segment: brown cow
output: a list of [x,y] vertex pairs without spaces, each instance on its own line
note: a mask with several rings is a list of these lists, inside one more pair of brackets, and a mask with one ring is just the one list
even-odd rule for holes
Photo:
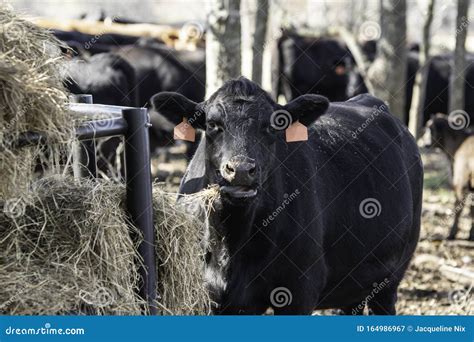
[[[457,122],[453,121],[453,117],[438,113],[432,116],[426,125],[425,133],[422,139],[423,143],[426,147],[436,147],[442,150],[447,156],[451,165],[452,184],[456,197],[454,211],[454,221],[448,239],[455,239],[458,231],[458,221],[468,197],[471,197],[471,194],[474,189],[474,134],[472,130],[458,125]],[[471,201],[471,207],[470,211],[471,219],[471,227],[469,240],[474,241],[474,201]]]

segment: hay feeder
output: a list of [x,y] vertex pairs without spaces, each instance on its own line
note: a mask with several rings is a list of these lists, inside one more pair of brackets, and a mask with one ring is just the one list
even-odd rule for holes
[[[143,239],[139,246],[138,250],[143,262],[140,271],[142,282],[140,286],[140,295],[148,304],[149,314],[157,314],[156,299],[156,283],[157,285],[154,242],[156,237],[153,225],[153,212],[149,138],[148,136],[149,118],[145,108],[132,108],[115,106],[97,105],[89,103],[70,104],[73,115],[80,117],[88,117],[90,121],[83,122],[75,131],[75,135],[78,140],[86,142],[99,138],[121,135],[125,138],[126,178],[126,207],[133,225],[141,231]],[[20,148],[49,141],[45,134],[34,132],[27,132],[20,135],[15,146]],[[96,151],[90,149],[93,144],[80,145],[80,154],[85,155],[87,160],[93,160]],[[95,177],[95,171],[92,167],[93,163],[89,163],[90,169],[87,170],[91,176]],[[82,100],[90,98],[90,95],[79,96],[80,102],[90,102]],[[98,120],[93,119],[98,114],[105,118]],[[83,166],[79,165],[74,168],[79,169]]]

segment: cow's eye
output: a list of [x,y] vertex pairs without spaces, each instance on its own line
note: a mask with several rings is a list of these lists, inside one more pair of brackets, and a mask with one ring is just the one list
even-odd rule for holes
[[220,125],[216,122],[212,121],[208,121],[206,124],[206,127],[207,131],[212,132],[218,132],[223,130],[221,125]]

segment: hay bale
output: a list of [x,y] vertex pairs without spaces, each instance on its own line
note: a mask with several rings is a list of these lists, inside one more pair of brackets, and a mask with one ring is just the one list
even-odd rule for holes
[[[130,238],[130,229],[125,212],[122,208],[124,187],[110,182],[100,182],[84,181],[79,184],[68,178],[50,177],[35,183],[30,190],[31,197],[27,203],[21,199],[15,202],[9,201],[2,203],[3,209],[0,215],[0,276],[0,311],[10,314],[30,315],[35,314],[67,314],[74,313],[103,314],[140,314],[142,301],[137,294],[138,275],[137,266],[138,261],[137,244]],[[135,231],[135,237],[140,235]]]
[[67,95],[61,81],[63,70],[62,58],[58,47],[61,43],[45,30],[38,27],[30,22],[20,18],[7,9],[0,7],[0,173],[2,177],[0,181],[0,197],[4,198],[16,193],[21,189],[25,191],[32,176],[32,170],[35,163],[40,159],[44,162],[48,162],[50,170],[55,166],[54,153],[49,152],[47,158],[42,155],[43,149],[35,148],[16,150],[11,149],[11,141],[15,140],[19,134],[28,131],[47,132],[52,142],[64,142],[71,139],[74,125],[67,114]]
[[[141,314],[144,302],[138,296],[139,277],[138,270],[141,260],[137,250],[141,234],[129,223],[124,205],[125,189],[123,185],[104,180],[98,181],[83,180],[79,183],[71,178],[55,176],[43,179],[32,184],[28,201],[22,198],[0,202],[0,237],[0,312],[20,315],[45,314],[49,315],[77,313],[100,314]],[[153,193],[154,214],[157,244],[158,304],[161,314],[185,315],[209,314],[210,302],[203,280],[204,253],[201,243],[205,229],[203,217],[198,218],[188,213],[185,207],[176,205],[176,194],[167,192],[160,185],[155,185]],[[188,197],[188,201],[208,213],[218,194],[217,190],[213,188]]]
[[[210,188],[193,195],[186,196],[180,205],[176,205],[176,194],[166,192],[161,186],[154,186],[153,192],[155,228],[157,235],[157,247],[156,251],[158,282],[158,305],[160,309],[160,314],[167,315],[202,315],[210,313],[210,299],[203,280],[204,262],[204,249],[202,245],[203,236],[206,230],[205,223],[214,202],[218,196],[218,189]],[[200,212],[200,215],[194,215],[190,212]]]

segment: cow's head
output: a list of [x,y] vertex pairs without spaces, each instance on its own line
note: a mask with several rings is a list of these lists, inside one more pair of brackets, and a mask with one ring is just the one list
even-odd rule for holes
[[[276,104],[267,93],[256,84],[244,78],[228,81],[207,100],[201,103],[196,103],[179,94],[167,92],[157,94],[152,99],[153,106],[161,113],[176,123],[180,122],[183,117],[187,117],[193,128],[205,130],[205,145],[206,175],[210,182],[218,184],[224,197],[231,201],[242,203],[257,196],[266,179],[278,164],[276,153],[277,143],[285,144],[284,121],[289,118],[292,122],[299,120],[302,124],[309,126],[321,115],[325,112],[329,104],[327,98],[316,95],[304,95],[283,106]],[[200,154],[193,158],[204,158]]]
[[329,38],[320,38],[320,39],[295,37],[291,40],[286,42],[283,46],[283,50],[285,62],[284,71],[292,80],[292,84],[300,94],[309,93],[320,93],[326,95],[333,101],[340,101],[345,99],[350,73],[352,71],[351,62],[351,55],[347,48],[338,40]]
[[421,137],[419,145],[423,147],[430,148],[432,147],[437,148],[444,148],[445,133],[450,130],[448,119],[447,115],[440,113],[436,113],[438,114],[433,114],[427,122],[422,137]]

